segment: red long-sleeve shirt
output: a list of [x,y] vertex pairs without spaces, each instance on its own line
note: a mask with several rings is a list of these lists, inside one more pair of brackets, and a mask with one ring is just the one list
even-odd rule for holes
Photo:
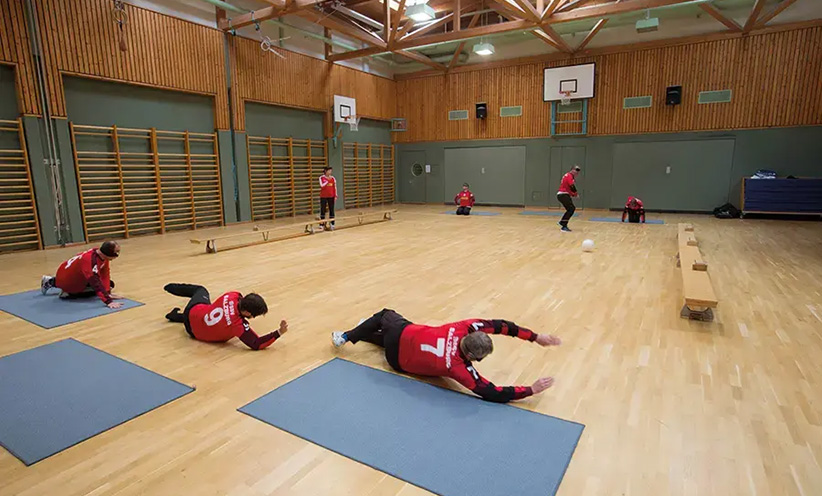
[[101,257],[94,248],[75,256],[61,264],[56,273],[55,286],[65,292],[71,294],[82,293],[90,286],[101,300],[107,305],[113,301],[110,295],[110,274],[109,261]]
[[[629,197],[625,205],[622,216],[622,222],[624,222],[627,215],[630,210],[636,211],[640,214],[640,218],[641,222],[645,223],[645,214],[644,207],[642,202],[639,198],[633,197]],[[632,200],[637,201],[635,206],[630,205]]]
[[459,341],[470,333],[479,331],[491,334],[503,334],[529,341],[536,341],[537,334],[510,321],[471,319],[434,327],[424,325],[412,324],[405,327],[400,338],[399,351],[399,363],[401,368],[408,373],[425,376],[439,376],[452,378],[485,400],[502,403],[527,397],[534,394],[530,386],[497,386],[481,376],[460,350]]
[[233,338],[237,337],[250,348],[257,350],[265,349],[276,341],[280,336],[279,330],[259,337],[253,330],[245,318],[239,312],[239,304],[242,294],[238,292],[229,292],[220,296],[211,304],[201,304],[193,306],[189,311],[188,320],[192,332],[198,340],[209,342],[225,342]]
[[565,193],[569,194],[573,197],[578,196],[577,190],[575,186],[575,179],[574,175],[570,171],[563,176],[558,192],[559,193]]
[[454,202],[460,206],[465,207],[473,207],[475,202],[475,197],[473,193],[469,191],[460,191],[455,197]]

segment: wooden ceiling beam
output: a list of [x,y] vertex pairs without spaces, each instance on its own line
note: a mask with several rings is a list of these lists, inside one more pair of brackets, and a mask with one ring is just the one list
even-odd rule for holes
[[272,6],[261,9],[238,16],[223,23],[217,23],[220,29],[225,31],[233,29],[237,29],[267,20],[297,13],[304,10],[312,8],[322,0],[289,0],[288,4],[285,0],[267,0]]
[[583,9],[576,9],[565,12],[554,12],[550,17],[543,19],[543,24],[550,24],[580,20],[594,18],[601,18],[619,14],[685,3],[691,2],[693,0],[622,0],[624,1],[588,7]]
[[700,4],[700,8],[721,23],[733,31],[742,31],[742,27],[738,25],[735,21],[724,15],[712,5],[708,3]]
[[748,19],[743,28],[743,32],[746,33],[750,31],[755,25],[758,17],[764,7],[766,0],[757,0],[754,6]]
[[583,50],[591,41],[596,35],[604,26],[608,21],[608,19],[600,19],[586,36],[576,49],[573,51],[577,52]]
[[[463,41],[458,46],[451,61],[448,66],[446,70],[451,70],[455,66],[464,47],[467,42]],[[474,14],[468,26],[468,29],[474,28],[480,18],[480,14]]]
[[537,12],[535,8],[530,2],[529,0],[512,0],[516,5],[520,9],[523,11],[525,18],[529,19],[535,22],[539,22],[541,19],[541,12]]
[[422,35],[443,25],[450,21],[453,16],[453,12],[446,15],[433,21],[418,29],[409,33],[403,37],[400,41],[406,41],[417,37]]
[[491,0],[488,6],[500,15],[508,20],[523,20],[527,15],[517,7],[508,3],[503,0]]
[[363,49],[339,53],[330,55],[327,60],[334,62],[354,59],[367,56],[380,54],[386,52],[386,49],[382,47],[370,47]]
[[[551,40],[553,45],[559,50],[566,53],[572,53],[573,51],[570,47],[554,29],[549,26],[542,26],[541,31],[532,31],[532,33],[543,33]],[[538,34],[537,36],[545,41],[548,41]]]
[[394,52],[394,53],[429,66],[440,71],[446,71],[447,67],[444,65],[436,62],[432,60],[428,57],[420,53],[403,50],[398,50]]
[[779,4],[768,13],[761,17],[757,22],[755,27],[759,28],[764,26],[775,17],[777,16],[786,9],[795,3],[798,0],[785,0]]
[[397,42],[397,49],[403,49],[412,48],[432,44],[485,36],[493,34],[515,31],[536,27],[533,22],[522,20],[513,21],[462,30],[459,32],[438,33],[421,37],[408,41],[401,41]]
[[557,12],[563,12],[571,10],[571,9],[583,6],[583,5],[591,0],[573,0],[566,3],[559,9],[557,9]]
[[376,46],[385,49],[387,48],[387,44],[373,33],[352,24],[350,24],[336,17],[325,15],[315,10],[301,10],[297,14],[322,26],[346,35],[370,45]]

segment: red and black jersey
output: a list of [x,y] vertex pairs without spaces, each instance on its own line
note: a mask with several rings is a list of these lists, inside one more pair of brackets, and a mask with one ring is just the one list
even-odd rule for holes
[[473,207],[475,202],[475,198],[474,194],[467,190],[459,192],[455,197],[454,202],[460,206],[465,207]]
[[336,181],[333,176],[327,176],[323,175],[319,177],[320,189],[320,198],[337,198]]
[[575,179],[574,175],[570,171],[563,176],[558,192],[558,194],[568,194],[575,198],[578,194],[575,184]]
[[235,337],[240,338],[245,344],[254,349],[264,349],[274,343],[280,336],[279,332],[275,331],[264,336],[258,336],[253,330],[245,318],[239,312],[239,302],[243,295],[238,292],[229,292],[220,296],[211,304],[201,304],[191,307],[188,314],[188,320],[191,331],[196,339],[208,342],[225,342]]
[[459,347],[459,341],[471,332],[485,332],[489,334],[503,334],[529,341],[536,341],[537,334],[528,329],[522,328],[510,321],[470,319],[434,327],[414,324],[410,324],[404,329],[400,338],[399,351],[399,363],[402,370],[416,375],[450,377],[486,400],[503,403],[513,400],[527,397],[533,394],[531,387],[525,386],[497,386],[481,376],[463,354]]
[[[639,217],[640,222],[645,222],[645,213],[644,206],[642,202],[639,198],[633,197],[629,197],[625,205],[622,216],[622,221],[624,222],[627,215],[629,215],[632,217]],[[636,202],[632,206],[632,201]],[[636,221],[632,219],[632,222],[636,222]]]
[[70,294],[83,293],[89,286],[93,288],[99,298],[107,305],[113,301],[110,295],[110,274],[109,261],[100,256],[95,248],[79,254],[62,263],[58,269],[55,280],[55,286],[65,292]]

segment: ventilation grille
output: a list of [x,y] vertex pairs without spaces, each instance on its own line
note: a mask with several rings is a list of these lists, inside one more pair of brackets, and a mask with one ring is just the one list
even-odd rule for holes
[[652,96],[641,96],[639,97],[628,97],[624,98],[623,109],[651,108],[652,104]]
[[565,105],[561,103],[557,103],[557,114],[577,113],[581,113],[583,110],[583,103],[580,99],[576,101],[572,101]]
[[522,116],[522,106],[509,106],[505,107],[500,107],[500,117],[518,117]]
[[728,89],[726,90],[708,91],[704,91],[699,93],[698,102],[700,104],[723,103],[731,102],[732,98],[732,90]]
[[449,120],[467,120],[469,115],[468,110],[452,110],[454,111],[449,111]]

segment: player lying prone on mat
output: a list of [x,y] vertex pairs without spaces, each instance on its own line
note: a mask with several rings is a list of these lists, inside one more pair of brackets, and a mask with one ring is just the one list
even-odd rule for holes
[[123,297],[111,293],[115,283],[110,278],[110,271],[109,262],[117,258],[120,252],[120,245],[114,241],[105,241],[100,248],[91,249],[75,256],[61,264],[58,269],[55,277],[44,275],[41,279],[41,291],[45,295],[49,289],[56,287],[61,289],[60,298],[68,299],[98,296],[105,305],[113,309],[121,308],[122,304],[114,301]]
[[560,338],[551,335],[539,334],[505,320],[490,320],[472,319],[446,324],[436,327],[414,324],[392,310],[384,309],[349,331],[332,333],[332,342],[338,348],[349,342],[365,341],[385,348],[385,355],[388,362],[395,370],[417,375],[450,377],[487,401],[503,403],[540,393],[552,386],[554,381],[552,377],[540,378],[532,386],[496,386],[481,376],[472,365],[472,361],[480,361],[493,351],[493,343],[488,334],[503,334],[538,343],[542,346],[557,346],[561,344]]
[[164,286],[164,290],[176,296],[191,298],[189,302],[182,313],[179,308],[175,308],[165,316],[171,322],[183,323],[188,334],[195,339],[208,342],[224,342],[237,337],[250,348],[256,350],[265,349],[287,332],[289,326],[285,320],[281,321],[279,329],[263,336],[258,336],[252,329],[247,320],[267,313],[268,309],[264,300],[260,295],[253,293],[244,296],[240,293],[235,291],[222,294],[213,304],[206,288],[198,285],[171,283]]

